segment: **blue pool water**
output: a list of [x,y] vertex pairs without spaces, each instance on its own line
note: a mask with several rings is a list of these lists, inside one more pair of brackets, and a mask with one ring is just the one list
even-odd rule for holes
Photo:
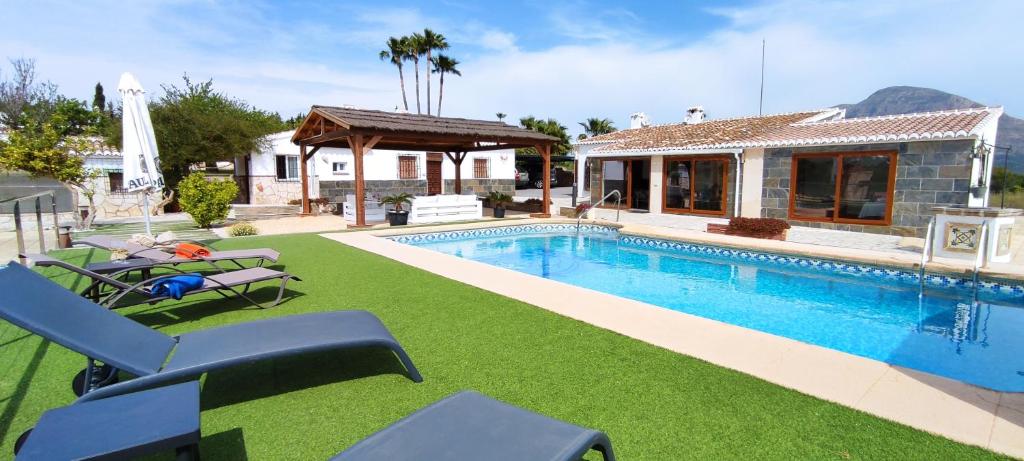
[[709,318],[955,379],[996,390],[1024,392],[1024,297],[1014,292],[1008,295],[982,294],[978,302],[973,302],[973,291],[962,288],[931,288],[922,298],[916,281],[867,277],[752,260],[638,244],[636,239],[624,239],[614,232],[559,232],[477,236],[449,234],[440,238],[398,237],[398,241],[703,317]]

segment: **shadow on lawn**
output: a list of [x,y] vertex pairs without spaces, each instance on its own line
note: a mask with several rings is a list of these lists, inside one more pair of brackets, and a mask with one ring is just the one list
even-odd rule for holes
[[297,357],[274,360],[208,373],[203,386],[202,407],[203,411],[261,398],[279,395],[299,390],[386,374],[395,374],[407,379],[408,373],[394,353],[387,349],[379,348],[363,348],[347,350],[337,350]]
[[248,458],[245,448],[245,441],[244,434],[241,428],[236,428],[209,435],[204,435],[201,440],[200,445],[201,456],[206,459],[229,459],[239,461],[246,461]]
[[32,379],[35,375],[41,361],[45,355],[51,341],[41,340],[29,360],[24,372],[15,386],[13,392],[6,400],[6,404],[0,416],[0,440],[5,439],[15,416],[18,412],[28,390],[29,385]]
[[[262,310],[247,301],[238,297],[205,299],[190,302],[186,296],[181,302],[169,301],[164,301],[125,315],[133,320],[153,328],[161,328],[179,323],[199,320],[206,317],[237,310]],[[250,290],[246,295],[262,304],[267,305],[275,299],[279,287],[270,285]],[[273,307],[268,308],[268,310],[278,309],[306,294],[286,287],[281,303]]]

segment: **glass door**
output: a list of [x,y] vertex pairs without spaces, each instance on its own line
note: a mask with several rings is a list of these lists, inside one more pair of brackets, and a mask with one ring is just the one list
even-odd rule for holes
[[663,212],[725,215],[727,207],[728,169],[728,158],[693,158],[667,157],[664,166],[664,191]]
[[629,201],[631,209],[649,210],[650,172],[650,163],[648,159],[629,160],[630,182],[630,186]]
[[[602,160],[602,186],[601,197],[594,199],[597,200],[606,196],[614,190],[618,190],[621,195],[622,202],[622,206],[629,207],[629,188],[627,171],[629,162],[620,160]],[[606,201],[607,206],[614,207],[616,202],[616,197],[613,196]]]

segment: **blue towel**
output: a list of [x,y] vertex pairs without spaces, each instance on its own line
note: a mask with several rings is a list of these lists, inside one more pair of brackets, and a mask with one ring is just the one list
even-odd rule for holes
[[204,284],[204,279],[199,273],[188,274],[162,277],[154,281],[150,290],[153,297],[171,297],[176,300],[180,300],[189,291],[202,288]]

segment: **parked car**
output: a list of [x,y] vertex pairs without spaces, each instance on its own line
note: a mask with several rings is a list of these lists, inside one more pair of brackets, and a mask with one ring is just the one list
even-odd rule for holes
[[[540,171],[536,171],[536,179],[532,183],[533,187],[541,190],[544,186],[543,176],[542,176]],[[556,187],[558,184],[556,168],[552,168],[550,172],[550,181],[551,187]]]
[[517,166],[515,175],[516,187],[521,188],[527,187],[530,183],[529,178],[529,173],[524,169]]

